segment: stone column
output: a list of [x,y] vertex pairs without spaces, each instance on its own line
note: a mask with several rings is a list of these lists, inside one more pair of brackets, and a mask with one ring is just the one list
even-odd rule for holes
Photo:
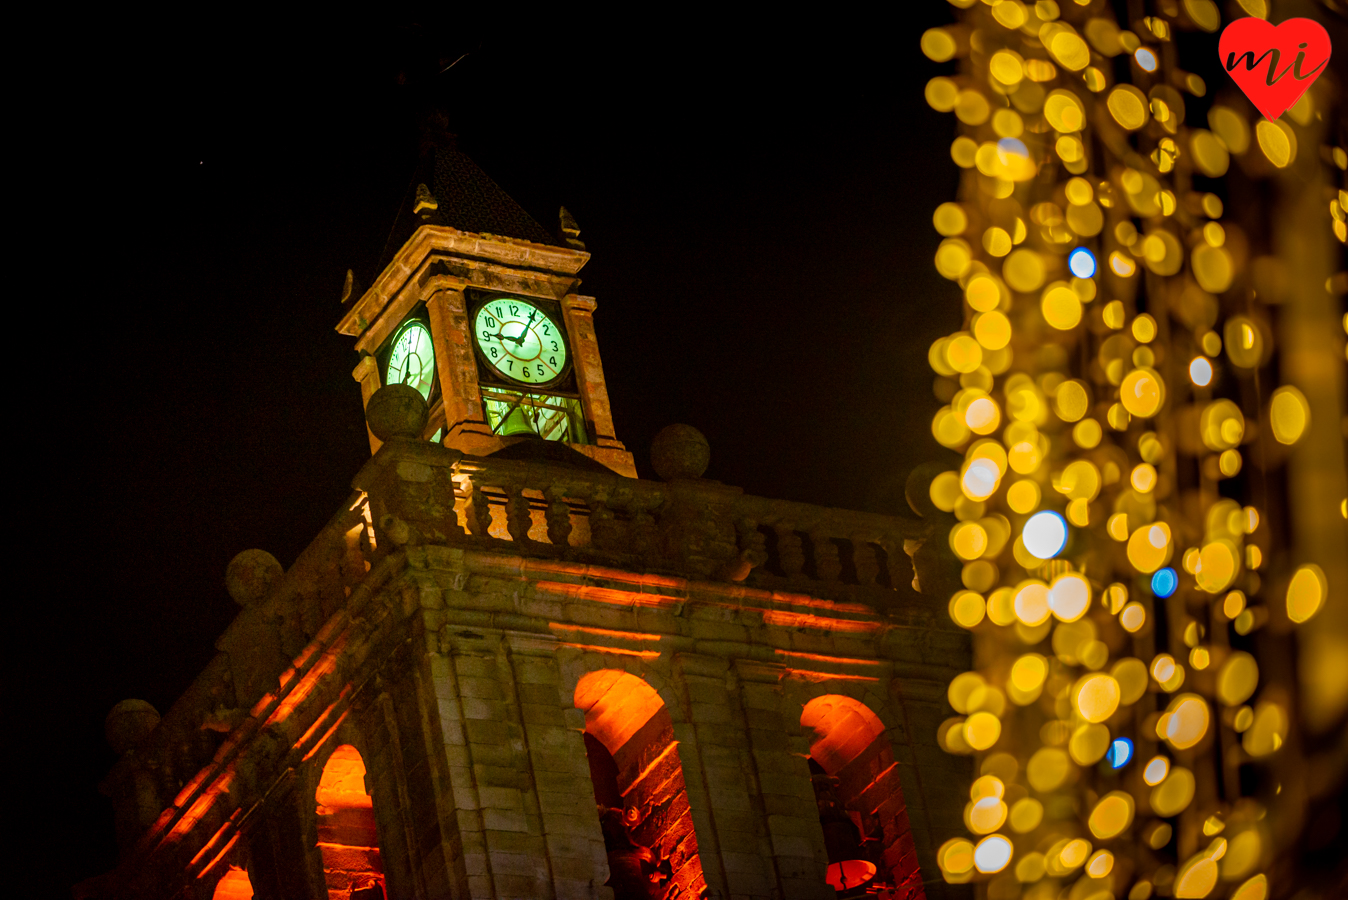
[[622,444],[617,441],[593,323],[593,313],[597,306],[596,298],[569,293],[562,301],[578,385],[594,443],[604,447],[624,448]]
[[463,289],[443,288],[435,292],[425,301],[430,321],[442,402],[445,414],[446,444],[468,452],[474,452],[474,448],[460,445],[465,440],[475,444],[490,437],[491,431],[485,420],[464,294]]
[[[352,373],[353,378],[360,383],[363,409],[367,406],[371,397],[382,385],[382,381],[375,358],[369,355],[363,355]],[[378,451],[382,443],[369,429],[367,424],[367,433],[369,440],[372,454]]]

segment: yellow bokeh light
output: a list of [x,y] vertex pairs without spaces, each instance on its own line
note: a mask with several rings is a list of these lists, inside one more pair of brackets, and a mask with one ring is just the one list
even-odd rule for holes
[[1065,194],[1069,203],[1075,205],[1083,205],[1092,201],[1094,197],[1094,190],[1089,181],[1080,177],[1074,177],[1068,181],[1065,187]]
[[981,346],[988,350],[1000,350],[1009,344],[1012,332],[1010,321],[1004,314],[996,310],[992,310],[975,316],[972,325],[972,331],[975,338]]
[[1166,757],[1156,756],[1148,762],[1143,771],[1143,781],[1150,786],[1155,786],[1165,780],[1170,770],[1170,762]]
[[991,713],[986,711],[980,711],[969,716],[963,727],[965,741],[975,750],[981,751],[989,748],[996,743],[1001,733],[1001,724],[999,719]]
[[1227,477],[1233,477],[1238,474],[1242,467],[1243,459],[1238,450],[1231,449],[1223,452],[1219,458],[1218,467],[1221,474]]
[[953,708],[960,713],[969,713],[968,700],[974,691],[985,686],[986,682],[982,676],[975,672],[965,672],[953,679],[947,690],[947,698]]
[[1204,852],[1200,852],[1185,862],[1176,874],[1173,886],[1173,895],[1179,900],[1194,900],[1208,896],[1217,884],[1218,868],[1216,861]]
[[1243,651],[1233,651],[1218,669],[1216,687],[1218,699],[1227,706],[1237,706],[1249,698],[1258,686],[1259,670],[1254,657]]
[[1287,615],[1292,622],[1299,624],[1308,620],[1317,613],[1324,603],[1328,593],[1328,583],[1324,572],[1318,565],[1310,564],[1299,567],[1289,582],[1286,594],[1286,603]]
[[[1088,820],[1088,826],[1095,837],[1102,840],[1108,840],[1121,834],[1132,822],[1135,810],[1135,804],[1132,796],[1124,791],[1114,791],[1101,798],[1092,811]],[[1109,872],[1107,867],[1103,873],[1093,877],[1101,877]]]
[[1069,754],[1078,765],[1087,766],[1098,762],[1110,748],[1111,736],[1108,728],[1100,724],[1084,724],[1074,730],[1068,744]]
[[992,276],[984,274],[975,276],[969,280],[965,287],[965,299],[973,309],[979,312],[989,312],[997,308],[1002,299],[1002,289],[998,280]]
[[1200,695],[1190,693],[1177,696],[1169,706],[1165,718],[1165,740],[1175,748],[1183,750],[1194,746],[1206,735],[1210,721],[1210,716],[1207,703]]
[[982,244],[984,248],[991,256],[1000,258],[1008,254],[1013,246],[1010,234],[1005,230],[996,225],[985,230],[982,237]]
[[1199,588],[1209,593],[1218,593],[1226,589],[1235,577],[1239,567],[1239,553],[1230,541],[1220,539],[1203,546],[1194,573]]
[[1152,790],[1149,799],[1153,811],[1159,816],[1168,817],[1176,815],[1185,809],[1193,799],[1195,787],[1195,778],[1191,771],[1183,767],[1174,767],[1163,781]]
[[1295,135],[1291,128],[1281,121],[1273,122],[1262,118],[1255,126],[1255,134],[1258,145],[1266,158],[1276,167],[1285,168],[1294,160],[1297,152],[1297,144]]
[[1008,1],[995,4],[993,10],[993,17],[998,23],[1011,30],[1019,29],[1025,24],[1028,18],[1028,14],[1024,6],[1017,0],[1006,0]]
[[1084,383],[1076,380],[1069,380],[1060,385],[1054,397],[1054,406],[1057,414],[1064,422],[1076,422],[1084,416],[1089,408],[1089,395]]
[[1024,61],[1020,54],[1008,49],[1002,49],[995,53],[989,60],[989,71],[993,78],[1002,84],[1011,87],[1018,85],[1024,77]]
[[945,76],[939,76],[932,79],[927,83],[924,94],[929,105],[938,112],[950,112],[954,109],[959,89],[955,82]]
[[1274,392],[1270,407],[1270,418],[1272,430],[1275,438],[1280,443],[1290,445],[1296,443],[1305,432],[1310,423],[1310,414],[1309,405],[1303,394],[1293,386],[1282,386]]
[[998,830],[1006,820],[1008,811],[1006,805],[999,797],[988,796],[973,801],[966,806],[965,817],[966,828],[977,834],[989,834]]
[[937,207],[933,215],[933,224],[935,228],[941,235],[949,237],[961,234],[967,226],[967,216],[964,210],[958,203],[946,202]]
[[1147,669],[1140,659],[1129,657],[1119,661],[1111,668],[1110,673],[1119,684],[1121,705],[1130,705],[1138,701],[1145,693],[1147,686]]
[[1245,882],[1231,894],[1230,900],[1266,900],[1269,895],[1267,877],[1259,873]]
[[942,845],[937,854],[938,866],[946,873],[957,876],[971,871],[974,865],[974,845],[965,838],[954,838]]
[[1041,300],[1041,311],[1046,321],[1054,328],[1060,330],[1068,330],[1077,326],[1082,319],[1082,304],[1076,293],[1066,286],[1060,285],[1052,287],[1045,291]]
[[1036,626],[1046,621],[1051,614],[1049,603],[1049,590],[1046,584],[1036,579],[1021,583],[1014,596],[1014,607],[1017,619],[1025,625]]
[[1070,91],[1063,89],[1055,89],[1045,98],[1043,110],[1045,118],[1058,133],[1074,133],[1080,131],[1085,123],[1085,110],[1080,100]]
[[1088,460],[1076,460],[1068,465],[1055,482],[1055,489],[1072,499],[1094,500],[1098,495],[1101,485],[1101,474],[1093,463]]
[[1157,332],[1156,319],[1145,313],[1138,316],[1134,321],[1131,327],[1131,331],[1135,339],[1142,343],[1150,343],[1155,337]]
[[1064,783],[1074,769],[1066,753],[1055,747],[1043,747],[1036,751],[1031,757],[1026,767],[1026,776],[1031,786],[1038,792],[1047,793],[1056,789]]
[[1071,870],[1084,864],[1092,849],[1091,844],[1083,839],[1078,838],[1069,841],[1059,852],[1059,859],[1064,868]]
[[988,397],[979,397],[970,403],[965,413],[965,423],[974,434],[987,435],[996,430],[1001,420],[1001,411],[995,401]]
[[1092,449],[1100,443],[1103,433],[1099,422],[1094,419],[1083,419],[1073,428],[1072,435],[1074,442],[1083,449]]
[[1041,688],[1047,675],[1048,669],[1046,660],[1041,654],[1031,653],[1020,656],[1013,664],[1010,673],[1010,686],[1023,695],[1037,691]]
[[946,346],[945,351],[946,362],[957,372],[964,373],[971,373],[977,370],[982,363],[982,349],[974,337],[966,332],[960,332],[951,336]]
[[1214,451],[1222,451],[1239,445],[1243,439],[1245,428],[1244,418],[1238,406],[1230,400],[1221,399],[1208,404],[1204,409],[1200,418],[1200,433],[1205,446]]
[[1134,467],[1130,476],[1130,482],[1133,488],[1141,493],[1148,493],[1156,486],[1157,478],[1156,469],[1147,462]]
[[1264,355],[1264,336],[1261,327],[1251,319],[1245,316],[1232,316],[1224,326],[1224,341],[1229,359],[1237,366],[1243,368],[1254,368],[1260,364]]
[[971,629],[980,623],[986,615],[986,605],[982,596],[976,592],[967,590],[956,593],[952,598],[949,604],[949,614],[954,622],[964,628]]
[[1109,850],[1099,850],[1092,855],[1085,866],[1085,871],[1090,877],[1099,879],[1105,877],[1112,871],[1114,863],[1114,856]]
[[1144,418],[1154,416],[1163,403],[1165,396],[1164,384],[1159,374],[1152,369],[1143,367],[1132,370],[1124,378],[1120,387],[1120,401],[1128,412],[1132,415]]
[[1014,593],[1012,589],[1003,587],[996,590],[988,597],[987,606],[987,614],[990,621],[999,626],[1005,626],[1010,625],[1016,621],[1013,599]]
[[1012,805],[1009,816],[1009,824],[1013,831],[1023,834],[1032,831],[1038,827],[1043,817],[1043,807],[1039,800],[1029,797],[1023,797]]
[[1023,248],[1014,251],[1008,256],[1003,264],[1002,274],[1007,284],[1014,290],[1025,293],[1037,290],[1043,283],[1045,275],[1044,263],[1038,252]]
[[[1131,258],[1118,251],[1113,251],[1109,257],[1109,267],[1115,274],[1121,277],[1130,277],[1136,273],[1136,265]],[[1110,325],[1116,328],[1122,326],[1122,321],[1117,325]]]
[[1120,624],[1127,632],[1136,633],[1146,624],[1146,610],[1141,603],[1134,601],[1126,605],[1119,615]]
[[954,57],[957,47],[954,37],[946,30],[942,28],[933,28],[927,30],[922,36],[920,43],[921,50],[929,58],[936,62],[946,62]]
[[1007,490],[1007,503],[1013,511],[1022,514],[1027,514],[1037,509],[1041,498],[1041,493],[1039,487],[1033,480],[1023,479],[1013,483]]
[[1281,705],[1272,701],[1263,701],[1256,705],[1250,727],[1242,734],[1242,745],[1246,752],[1255,758],[1269,755],[1280,749],[1287,736],[1289,723],[1287,713]]
[[1073,573],[1068,573],[1057,577],[1049,588],[1048,604],[1052,614],[1062,622],[1073,622],[1081,618],[1089,608],[1091,597],[1090,585],[1083,576]]
[[1096,673],[1080,678],[1073,687],[1071,693],[1071,703],[1086,722],[1099,723],[1107,719],[1117,710],[1121,697],[1120,685],[1110,674]]
[[1130,537],[1127,544],[1127,557],[1137,571],[1147,574],[1153,573],[1168,561],[1172,553],[1171,533],[1168,524],[1160,522],[1138,527]]

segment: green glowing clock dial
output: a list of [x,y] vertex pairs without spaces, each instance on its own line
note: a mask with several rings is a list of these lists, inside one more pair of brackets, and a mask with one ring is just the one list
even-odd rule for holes
[[425,324],[419,321],[412,321],[404,325],[395,337],[387,366],[385,384],[407,384],[417,389],[428,401],[435,374],[434,352],[430,333]]
[[508,380],[521,384],[542,385],[556,381],[563,373],[567,360],[567,351],[561,326],[550,314],[529,302],[513,298],[498,298],[485,303],[477,312],[474,325],[474,336],[485,362],[496,372]]

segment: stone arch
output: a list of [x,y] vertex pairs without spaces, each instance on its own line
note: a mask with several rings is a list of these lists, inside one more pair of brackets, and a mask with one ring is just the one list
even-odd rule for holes
[[246,871],[238,866],[230,866],[218,881],[212,894],[212,900],[252,900],[254,893],[253,887]]
[[649,900],[677,896],[699,897],[706,886],[670,712],[658,693],[642,678],[618,669],[598,669],[581,676],[573,693],[574,705],[585,714],[585,744],[608,857],[615,900]]
[[827,878],[840,896],[851,896],[855,890],[873,891],[879,888],[897,900],[919,900],[924,894],[899,777],[899,765],[895,762],[886,727],[874,710],[856,698],[840,693],[818,695],[804,704],[799,721],[810,742],[811,774],[830,860]]
[[333,749],[324,763],[315,793],[316,809],[317,845],[321,853],[324,879],[329,900],[385,900],[385,883],[372,798],[366,786],[366,769],[363,757],[352,744],[343,744]]

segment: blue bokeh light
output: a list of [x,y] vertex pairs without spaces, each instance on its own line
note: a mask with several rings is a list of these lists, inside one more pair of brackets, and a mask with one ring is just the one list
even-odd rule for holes
[[1167,598],[1176,592],[1178,585],[1178,577],[1174,568],[1166,567],[1155,572],[1151,580],[1151,588],[1154,595],[1159,598]]
[[1134,753],[1134,746],[1131,740],[1125,737],[1121,737],[1114,740],[1107,755],[1107,757],[1113,769],[1119,769],[1126,765],[1132,760]]
[[1076,277],[1085,279],[1093,277],[1097,270],[1097,265],[1095,257],[1089,249],[1079,246],[1070,253],[1068,261],[1069,268]]

